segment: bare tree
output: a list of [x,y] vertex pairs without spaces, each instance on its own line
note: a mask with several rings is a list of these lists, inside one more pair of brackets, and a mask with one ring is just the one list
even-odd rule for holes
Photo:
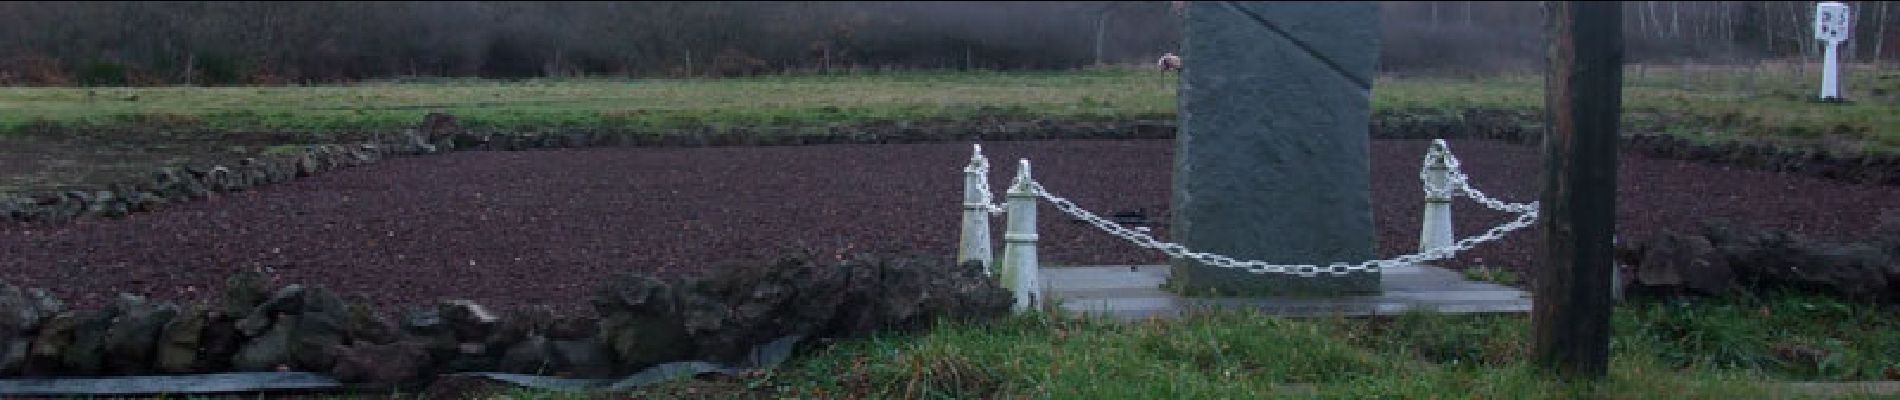
[[1886,25],[1891,24],[1888,19],[1889,1],[1879,1],[1880,7],[1878,15],[1880,21],[1876,31],[1873,57],[1877,68],[1884,68],[1884,60],[1883,55],[1884,47],[1884,40],[1886,36]]

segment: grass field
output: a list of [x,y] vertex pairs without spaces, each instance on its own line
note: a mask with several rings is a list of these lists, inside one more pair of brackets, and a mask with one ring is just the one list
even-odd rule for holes
[[[1069,72],[920,72],[842,76],[779,76],[715,80],[656,80],[590,79],[509,81],[446,79],[371,82],[349,86],[92,88],[0,88],[0,132],[19,132],[39,126],[110,128],[206,129],[216,131],[320,131],[388,129],[412,125],[433,110],[457,115],[464,126],[501,129],[592,128],[663,128],[734,125],[807,126],[824,124],[985,117],[1045,117],[1088,120],[1172,118],[1176,109],[1176,75],[1125,69],[1101,69]],[[1842,139],[1884,148],[1900,148],[1900,72],[1863,69],[1849,74],[1846,84],[1854,104],[1828,105],[1808,103],[1814,83],[1792,68],[1731,68],[1658,66],[1626,71],[1626,120],[1689,136],[1825,138]],[[1388,111],[1489,109],[1534,112],[1542,107],[1542,77],[1520,74],[1472,79],[1382,78],[1375,89],[1374,109]]]
[[[1650,301],[1621,305],[1615,314],[1610,379],[1597,385],[1567,384],[1547,377],[1530,363],[1530,319],[1524,315],[1452,316],[1418,313],[1378,319],[1285,319],[1234,312],[1205,314],[1178,321],[1115,322],[1089,319],[1017,317],[986,325],[950,324],[921,335],[887,336],[847,341],[806,354],[770,374],[720,382],[673,383],[638,395],[672,398],[1508,398],[1619,398],[1721,399],[1802,397],[1780,382],[1890,380],[1900,373],[1900,337],[1890,313],[1870,307],[1798,295],[1780,295],[1770,299],[1705,300],[1692,303]],[[579,398],[526,390],[513,393],[513,398]]]

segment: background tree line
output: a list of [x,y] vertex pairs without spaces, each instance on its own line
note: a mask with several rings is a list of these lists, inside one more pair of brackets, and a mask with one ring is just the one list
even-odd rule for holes
[[[503,2],[490,1],[366,2],[0,2],[0,84],[100,85],[308,83],[419,76],[514,78],[610,75],[643,77],[736,76],[786,72],[815,73],[877,69],[1067,69],[1102,63],[1149,63],[1162,53],[1179,50],[1181,21],[1174,2]],[[1384,38],[1382,68],[1391,73],[1482,73],[1534,67],[1541,60],[1540,11],[1536,2],[1423,1],[1382,3]],[[1626,5],[1630,59],[1647,62],[1693,60],[1732,62],[1769,58],[1818,57],[1818,42],[1812,39],[1813,2],[1716,1],[1646,1]],[[1850,2],[1856,15],[1855,34],[1845,57],[1862,62],[1893,57],[1900,29],[1888,30],[1889,2]]]

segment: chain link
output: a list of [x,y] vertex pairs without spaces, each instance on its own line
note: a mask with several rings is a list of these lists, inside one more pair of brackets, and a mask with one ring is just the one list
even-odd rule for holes
[[1447,154],[1441,144],[1435,142],[1433,146],[1428,150],[1419,173],[1420,180],[1427,199],[1441,198],[1450,199],[1458,193],[1457,186],[1450,184],[1449,171],[1447,171],[1447,181],[1442,185],[1433,185],[1433,180],[1431,176],[1431,172],[1439,162],[1447,160]]
[[982,205],[990,215],[1000,215],[1005,212],[1005,208],[995,202],[994,197],[990,189],[989,174],[989,161],[982,155],[980,145],[976,145],[974,154],[972,158],[972,165],[966,167],[966,172],[977,174],[980,178],[980,184],[976,186],[982,198]]
[[[1468,177],[1461,172],[1459,161],[1440,143],[1426,156],[1425,169],[1442,159],[1449,168],[1447,183],[1443,189],[1431,187],[1428,180],[1424,189],[1429,194],[1451,195],[1447,191],[1462,194],[1491,209],[1519,214],[1514,220],[1491,228],[1479,235],[1458,240],[1449,245],[1385,260],[1369,260],[1354,264],[1337,262],[1326,265],[1294,264],[1280,264],[1251,260],[1239,260],[1218,254],[1194,252],[1179,244],[1159,241],[1147,234],[1144,229],[1126,227],[1088,211],[1068,200],[1054,195],[1043,188],[1039,182],[1030,182],[1035,194],[1066,214],[1082,220],[1106,232],[1142,247],[1161,251],[1171,257],[1191,259],[1211,266],[1243,269],[1251,273],[1277,273],[1311,277],[1324,273],[1338,275],[1408,265],[1449,258],[1476,245],[1500,239],[1507,234],[1534,224],[1538,216],[1538,203],[1506,203],[1490,197],[1470,185]],[[1421,180],[1425,178],[1425,171],[1421,171]]]
[[[1447,145],[1443,144],[1443,139],[1438,139],[1438,148],[1445,149],[1437,155],[1442,156],[1449,169],[1447,186],[1458,188],[1458,191],[1475,201],[1494,210],[1515,213],[1535,213],[1538,207],[1538,202],[1522,203],[1506,203],[1488,196],[1474,187],[1469,182],[1469,177],[1462,171],[1460,162],[1449,150]],[[1428,163],[1432,155],[1428,153]]]

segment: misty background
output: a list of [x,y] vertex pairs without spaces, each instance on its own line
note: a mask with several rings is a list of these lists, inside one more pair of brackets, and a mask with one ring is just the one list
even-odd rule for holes
[[[1061,70],[1100,64],[1148,64],[1165,52],[1179,52],[1182,21],[1173,2],[407,2],[10,2],[0,3],[0,85],[289,84],[432,76],[508,78],[596,76],[659,77],[724,77],[782,73],[826,73],[902,69]],[[1812,34],[1813,1],[1645,1],[1624,3],[1628,59],[1636,63],[1748,64],[1771,60],[1819,61],[1821,47]],[[1543,55],[1541,6],[1538,2],[1390,1],[1381,3],[1383,36],[1381,67],[1387,74],[1472,76],[1537,69]],[[1854,39],[1846,44],[1842,57],[1851,63],[1891,60],[1900,44],[1900,29],[1888,29],[1891,2],[1854,1]]]

